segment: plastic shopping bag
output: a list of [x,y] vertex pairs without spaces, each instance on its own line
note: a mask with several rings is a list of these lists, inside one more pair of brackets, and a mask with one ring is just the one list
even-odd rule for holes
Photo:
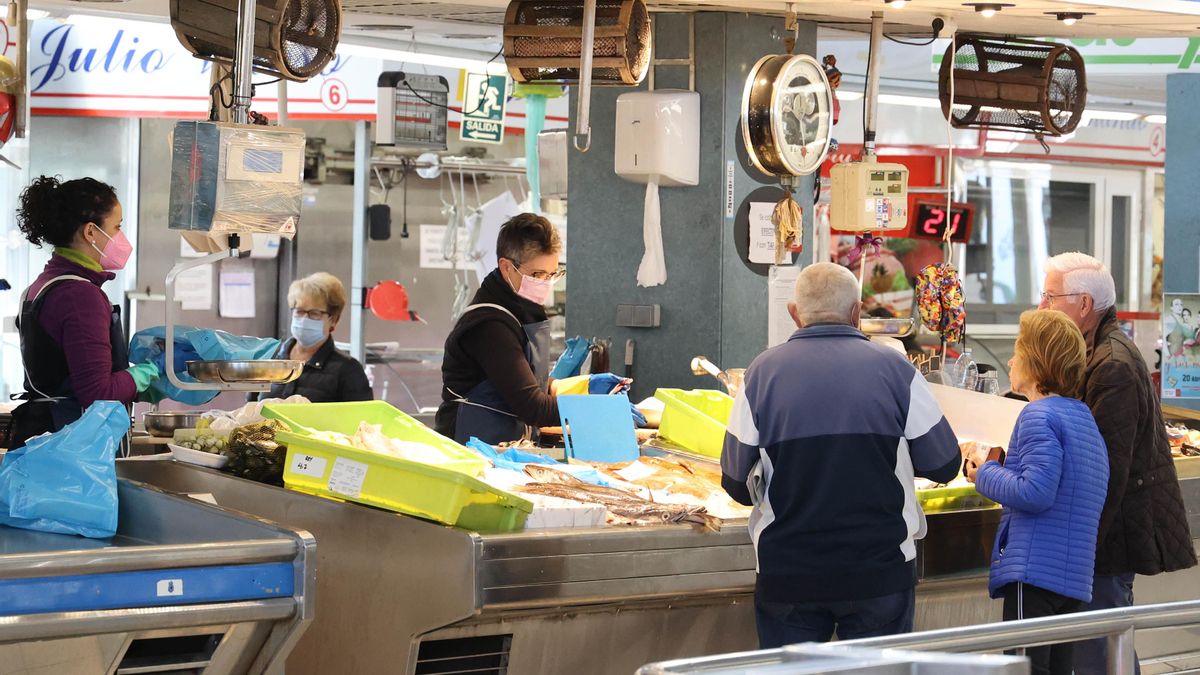
[[580,375],[582,366],[592,347],[590,341],[578,336],[566,340],[566,348],[555,364],[550,374],[551,379],[559,380]]
[[[281,343],[278,339],[234,335],[224,331],[176,325],[174,334],[175,366],[176,374],[183,382],[197,382],[187,373],[186,362],[190,360],[256,360],[272,358]],[[137,332],[130,341],[129,359],[132,364],[153,361],[164,375],[150,385],[150,389],[163,397],[191,405],[201,405],[216,397],[218,390],[183,390],[173,385],[166,376],[165,326],[155,326]]]
[[0,524],[60,534],[76,534],[93,538],[108,538],[116,533],[118,516],[117,481],[115,471],[115,454],[130,425],[130,417],[124,406],[114,401],[96,401],[84,411],[83,416],[59,431],[31,438],[23,447],[6,453],[0,471]]

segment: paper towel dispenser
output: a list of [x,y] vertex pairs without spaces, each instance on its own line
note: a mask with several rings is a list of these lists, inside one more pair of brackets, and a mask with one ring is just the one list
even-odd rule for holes
[[699,180],[699,143],[700,97],[697,92],[682,90],[657,90],[657,91],[625,93],[617,98],[616,113],[614,169],[617,175],[634,182],[648,183],[654,180],[661,186],[695,186]]

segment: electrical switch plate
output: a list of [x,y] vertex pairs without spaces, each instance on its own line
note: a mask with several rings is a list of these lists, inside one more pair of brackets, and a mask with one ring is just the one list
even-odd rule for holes
[[658,328],[661,323],[661,306],[657,304],[649,305],[632,305],[622,304],[617,306],[616,325],[620,327],[645,328]]

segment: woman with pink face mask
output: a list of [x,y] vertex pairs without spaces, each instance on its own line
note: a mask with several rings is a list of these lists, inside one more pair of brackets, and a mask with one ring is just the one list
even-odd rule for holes
[[562,244],[556,228],[546,219],[531,212],[515,216],[502,226],[497,242],[498,267],[487,276],[446,340],[442,370],[443,379],[442,400],[434,423],[439,433],[464,443],[473,436],[492,444],[522,439],[533,429],[560,424],[558,408],[549,374],[553,361],[549,353],[550,329],[545,304],[551,296],[554,282],[566,273],[559,263]]
[[80,417],[83,410],[97,400],[114,400],[129,405],[161,374],[152,362],[130,367],[119,307],[111,304],[101,287],[126,265],[133,248],[121,229],[122,207],[112,187],[89,177],[62,182],[56,177],[40,176],[23,191],[17,211],[18,228],[33,245],[52,244],[53,254],[40,275],[24,293],[18,323],[25,376],[24,403],[15,410],[9,448],[18,447],[34,435],[59,429]]

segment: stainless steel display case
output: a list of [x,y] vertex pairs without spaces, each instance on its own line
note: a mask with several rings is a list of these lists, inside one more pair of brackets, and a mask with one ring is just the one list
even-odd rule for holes
[[[404,673],[437,673],[492,667],[511,673],[628,673],[649,662],[756,649],[752,598],[755,561],[745,522],[728,522],[717,534],[686,526],[529,531],[511,534],[481,535],[400,515],[245,481],[211,470],[173,462],[120,462],[119,473],[174,492],[211,494],[221,506],[255,514],[312,532],[318,540],[318,617],[288,661],[288,675],[331,672]],[[918,546],[918,630],[999,621],[1000,603],[987,599],[986,572],[999,511],[991,509],[929,515],[929,534]],[[1200,480],[1185,481],[1195,532],[1200,532]],[[1179,581],[1168,576],[1139,581],[1138,592],[1153,602],[1156,588],[1166,590]],[[1138,641],[1143,658],[1154,652]],[[1200,584],[1192,584],[1192,594],[1200,596]]]
[[128,673],[183,672],[217,675],[281,673],[284,661],[313,617],[314,539],[308,534],[169,494],[152,487],[123,480],[119,482],[119,528],[113,539],[101,540],[0,527],[0,639],[0,673]]

